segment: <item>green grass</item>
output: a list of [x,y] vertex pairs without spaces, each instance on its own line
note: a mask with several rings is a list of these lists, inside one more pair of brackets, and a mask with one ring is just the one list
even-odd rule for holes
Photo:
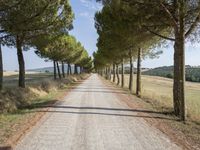
[[[151,102],[154,103],[157,108],[163,109],[167,108],[172,110],[173,106],[173,98],[172,100],[173,92],[173,82],[171,79],[159,77],[142,75],[142,97],[145,98],[150,99]],[[199,123],[200,123],[200,83],[198,83],[186,82],[186,104],[188,116],[191,120],[196,122]],[[129,77],[129,75],[125,75],[125,87],[128,87]],[[136,84],[136,76],[134,76],[134,91],[133,91],[135,94]]]

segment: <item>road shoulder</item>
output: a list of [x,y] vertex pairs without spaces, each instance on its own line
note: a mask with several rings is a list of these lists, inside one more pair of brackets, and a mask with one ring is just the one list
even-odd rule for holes
[[[18,118],[19,121],[11,123],[8,136],[6,137],[5,138],[4,142],[0,144],[0,150],[5,150],[9,149],[14,148],[19,141],[35,126],[43,119],[50,108],[51,107],[32,107],[34,108],[29,108],[25,110],[21,111],[17,114],[15,115],[20,115]],[[55,105],[63,100],[68,94],[73,89],[83,82],[83,81],[89,77],[89,75],[87,75],[83,77],[85,79],[82,79],[78,77],[76,81],[69,84],[64,88],[62,88],[44,97],[45,101],[44,104],[50,106]],[[13,114],[9,114],[7,115],[11,115]],[[39,98],[42,99],[43,97]]]
[[[144,99],[139,98],[129,92],[128,89],[123,89],[115,84],[111,82],[104,79],[104,78],[100,77],[102,81],[103,82],[108,86],[113,86],[122,90],[128,94],[123,94],[117,93],[117,95],[122,102],[126,104],[129,108],[133,109],[138,110],[138,116],[144,119],[149,125],[154,127],[158,129],[163,133],[169,137],[171,141],[172,141],[176,144],[184,149],[189,149],[187,150],[196,149],[196,150],[200,149],[200,140],[199,142],[200,129],[199,125],[189,122],[185,123],[185,124],[181,122],[174,116],[169,112],[163,112],[153,107],[153,105],[148,101]],[[196,136],[192,135],[194,132]]]

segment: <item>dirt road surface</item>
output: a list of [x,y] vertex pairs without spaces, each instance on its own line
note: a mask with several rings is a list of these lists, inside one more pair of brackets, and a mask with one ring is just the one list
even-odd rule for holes
[[116,89],[110,85],[108,85],[100,79],[97,75],[94,74],[78,86],[69,93],[62,102],[49,109],[47,113],[41,120],[18,144],[15,148],[17,150],[177,150],[182,149],[175,144],[165,135],[162,132],[148,124],[143,118],[137,116],[137,112],[128,107],[119,97],[117,94],[124,92],[119,89]]

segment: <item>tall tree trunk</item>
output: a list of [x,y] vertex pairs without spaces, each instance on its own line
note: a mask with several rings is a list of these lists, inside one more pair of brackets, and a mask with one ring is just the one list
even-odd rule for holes
[[179,47],[178,49],[179,45],[178,42],[175,41],[174,48],[174,75],[173,80],[174,78],[173,87],[173,98],[174,112],[176,116],[180,116],[180,104],[178,91],[179,87],[179,82],[178,84],[179,80],[179,59],[178,61],[179,57],[178,55],[179,53],[178,51]]
[[132,93],[133,87],[133,60],[131,55],[130,57],[130,72],[129,85],[129,89]]
[[107,74],[106,73],[106,68],[104,68],[104,75],[105,79]]
[[121,84],[120,83],[119,71],[119,67],[120,66],[116,65],[116,69],[117,81],[117,85]]
[[79,69],[80,67],[80,74],[82,74],[82,67],[80,65]]
[[63,78],[61,76],[59,64],[60,63],[56,62],[57,66],[58,73],[59,79]]
[[106,66],[105,71],[105,77],[107,81],[108,79],[108,68]]
[[115,64],[113,64],[113,81],[115,84],[116,77],[116,73]]
[[180,119],[185,122],[186,118],[185,93],[185,34],[184,27],[185,29],[184,23],[185,25],[184,18],[184,3],[186,2],[181,1],[180,4],[180,9],[179,22],[180,20],[179,27],[180,25],[179,29],[177,28],[175,28],[175,38],[174,51],[175,49],[174,58],[174,78],[173,93],[174,111],[176,115],[180,116]]
[[71,74],[70,73],[69,62],[67,65],[67,75]]
[[109,80],[111,80],[112,72],[111,70],[111,66],[109,66]]
[[17,52],[19,67],[19,79],[18,83],[19,87],[24,88],[25,88],[25,64],[23,54],[22,47],[22,43],[18,35],[16,39]]
[[124,87],[124,59],[122,59],[121,68],[121,87]]
[[108,68],[108,80],[110,80],[111,74],[110,70],[111,72],[110,67],[110,65]]
[[2,90],[3,86],[3,62],[2,53],[1,42],[0,45],[0,90]]
[[62,73],[64,79],[65,77],[65,69],[64,62],[62,62]]
[[69,65],[69,73],[71,76],[72,72],[72,68],[70,63]]
[[136,95],[139,97],[141,97],[141,48],[138,49],[138,53],[137,68],[137,80],[136,91]]
[[54,61],[53,60],[54,72],[54,80],[56,80],[57,76],[56,66],[56,62]]
[[110,65],[108,68],[108,80],[110,80],[111,74],[110,70],[111,72],[110,67]]
[[74,74],[78,74],[78,69],[76,63],[74,66]]

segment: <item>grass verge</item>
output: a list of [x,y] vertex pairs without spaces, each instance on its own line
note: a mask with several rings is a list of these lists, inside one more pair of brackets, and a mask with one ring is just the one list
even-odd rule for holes
[[[199,110],[200,102],[198,98],[200,94],[194,92],[200,90],[196,87],[200,86],[200,84],[192,83],[188,82],[186,86],[187,92],[187,100],[186,98],[189,113],[187,122],[184,123],[179,121],[177,117],[173,115],[172,102],[172,80],[168,79],[157,77],[142,76],[142,83],[143,87],[142,94],[143,95],[141,99],[131,95],[126,102],[130,107],[134,108],[147,110],[153,112],[157,113],[148,114],[148,117],[146,116],[147,114],[143,114],[140,116],[144,116],[144,119],[151,124],[155,126],[160,130],[170,137],[172,141],[174,141],[185,149],[200,149],[200,126],[199,122],[200,116]],[[124,90],[129,93],[134,95],[135,91],[135,84],[133,93],[130,93],[128,89],[128,83],[129,79],[127,74],[125,77],[125,86]],[[191,100],[193,102],[188,102]]]
[[[0,114],[0,145],[7,145],[7,143],[12,143],[12,137],[31,124],[35,124],[31,121],[35,119],[35,123],[38,121],[43,114],[41,112],[37,112],[36,109],[44,109],[46,108],[41,108],[37,106],[41,106],[53,104],[59,100],[61,100],[68,90],[70,86],[75,84],[76,82],[86,78],[90,75],[84,74],[83,75],[71,76],[66,78],[61,81],[44,80],[37,84],[31,85],[31,84],[25,89],[19,89],[15,87],[7,89],[3,89],[5,90],[1,93],[1,104],[3,104],[0,108],[1,113]],[[11,141],[7,141],[10,139],[11,137]],[[5,96],[4,98],[2,97]],[[21,137],[16,137],[19,138]]]

